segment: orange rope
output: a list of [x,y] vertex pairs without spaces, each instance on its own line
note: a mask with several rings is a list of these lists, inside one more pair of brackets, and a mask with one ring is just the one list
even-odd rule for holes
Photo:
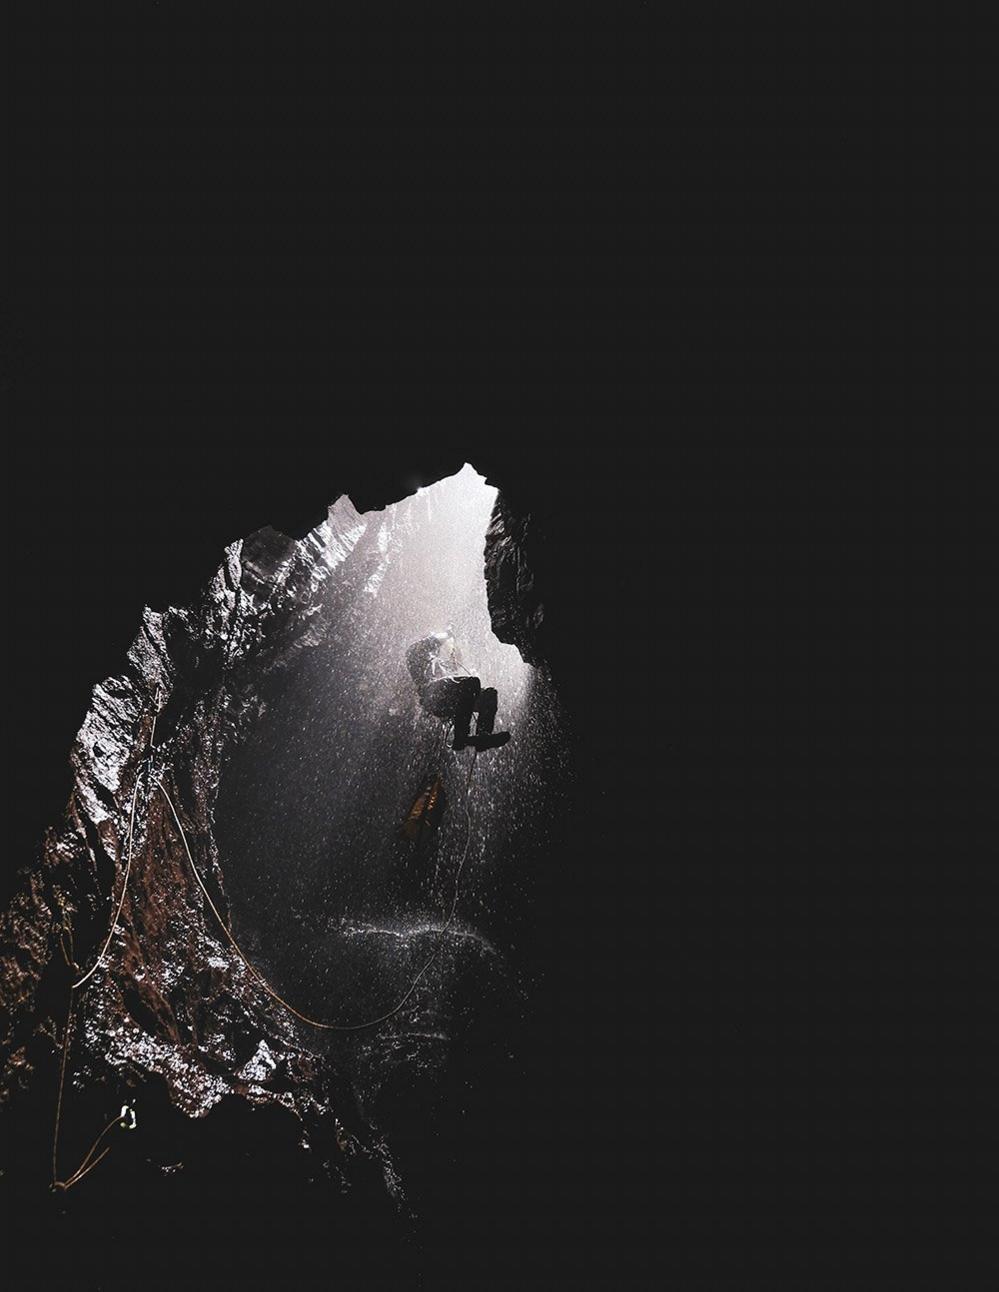
[[111,1147],[109,1144],[101,1153],[86,1169],[79,1169],[70,1180],[63,1184],[56,1185],[64,1191],[65,1191],[82,1181],[111,1151]]
[[64,1032],[61,1063],[53,1141],[52,1160],[53,1185],[58,1185],[57,1155],[66,1064],[73,1013],[74,990],[71,986],[69,994],[69,1004]]
[[120,1122],[120,1115],[106,1125],[94,1141],[75,1172],[66,1181],[54,1180],[53,1187],[62,1191],[66,1191],[80,1181],[103,1160],[111,1150],[111,1145],[107,1146],[94,1161],[90,1160],[104,1136],[113,1127]]
[[66,1065],[73,1020],[74,988],[70,987],[69,1005],[64,1033],[52,1153],[53,1188],[62,1191],[67,1191],[86,1176],[110,1151],[110,1145],[92,1162],[91,1158],[106,1133],[119,1121],[120,1117],[115,1118],[100,1132],[74,1173],[65,1180],[60,1180],[58,1175],[57,1158]]
[[[100,1141],[117,1119],[108,1124],[95,1141],[74,1174],[65,1181],[59,1179],[57,1162],[66,1066],[72,1028],[75,992],[85,984],[101,964],[109,947],[119,922],[129,878],[132,859],[135,813],[140,777],[137,773],[132,795],[126,851],[126,865],[118,903],[105,943],[91,968],[69,988],[69,1002],[63,1040],[61,1064],[53,1138],[52,1161],[53,1187],[63,1190],[70,1188],[92,1170],[111,1151],[109,1146],[93,1163],[89,1160]],[[61,928],[59,934],[59,946],[68,967],[78,972],[80,968],[67,957]],[[70,929],[69,933],[72,951],[72,933]]]

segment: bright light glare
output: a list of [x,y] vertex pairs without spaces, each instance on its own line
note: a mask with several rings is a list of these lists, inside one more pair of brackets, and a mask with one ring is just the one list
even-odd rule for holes
[[378,561],[364,588],[373,601],[364,620],[378,622],[378,633],[371,633],[371,647],[377,656],[378,671],[388,688],[409,644],[426,635],[452,626],[465,667],[486,685],[496,687],[499,694],[499,727],[514,722],[526,699],[533,673],[515,646],[500,642],[493,633],[488,608],[484,569],[485,535],[498,491],[467,463],[457,474],[418,490],[416,494],[364,517],[370,529],[376,526]]

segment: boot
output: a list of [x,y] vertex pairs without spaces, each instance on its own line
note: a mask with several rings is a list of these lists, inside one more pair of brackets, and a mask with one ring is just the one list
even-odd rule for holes
[[[510,740],[510,731],[493,734],[476,734],[468,737],[465,743],[478,752],[503,746]],[[457,743],[453,748],[458,748]]]

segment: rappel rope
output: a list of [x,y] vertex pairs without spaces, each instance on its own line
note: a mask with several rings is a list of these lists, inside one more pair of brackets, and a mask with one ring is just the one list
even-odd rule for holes
[[[160,779],[155,782],[167,803],[176,825],[192,872],[213,914],[231,946],[252,976],[271,997],[301,1021],[317,1029],[332,1031],[358,1031],[377,1026],[401,1012],[437,958],[453,922],[460,894],[460,882],[471,843],[471,819],[469,803],[469,787],[475,760],[474,756],[465,787],[466,838],[463,851],[456,871],[453,897],[447,919],[439,931],[434,950],[412,980],[406,992],[392,1008],[375,1018],[354,1024],[328,1022],[311,1018],[286,1001],[266,980],[245,955],[218,910],[195,865],[183,826],[170,795]],[[107,1144],[95,1158],[95,1152],[106,1134],[117,1124],[125,1129],[135,1129],[135,1114],[125,1106],[120,1115],[112,1119],[98,1135],[74,1173],[65,1180],[59,1178],[57,1160],[67,1059],[73,1026],[75,996],[102,964],[118,926],[128,885],[132,860],[135,816],[140,776],[137,774],[131,802],[126,849],[126,863],[119,899],[107,938],[91,968],[70,986],[66,1024],[64,1030],[52,1149],[52,1189],[66,1191],[82,1181],[112,1150]],[[68,967],[78,968],[67,954],[60,929],[60,948]],[[148,746],[151,758],[157,716],[155,712]]]
[[183,826],[175,807],[162,781],[158,781],[157,785],[169,806],[181,838],[190,867],[199,886],[219,925],[233,949],[258,983],[269,995],[297,1018],[316,1029],[332,1031],[358,1031],[379,1025],[401,1011],[437,958],[454,918],[460,892],[460,881],[469,849],[471,837],[471,821],[467,791],[465,797],[466,831],[465,845],[456,872],[453,898],[447,919],[439,931],[434,950],[412,980],[406,992],[391,1009],[372,1019],[352,1024],[321,1021],[301,1012],[281,996],[266,980],[245,955],[217,908],[195,865]]
[[[126,864],[118,902],[108,935],[99,954],[91,968],[70,986],[66,1025],[64,1031],[52,1150],[52,1188],[65,1191],[83,1179],[111,1150],[108,1145],[95,1160],[90,1161],[96,1149],[106,1133],[117,1123],[124,1125],[121,1117],[113,1119],[100,1133],[91,1146],[77,1170],[66,1180],[59,1179],[57,1161],[66,1065],[73,1023],[75,996],[76,991],[84,986],[103,961],[118,926],[128,885],[132,860],[135,816],[140,777],[137,773],[131,801],[126,849]],[[70,938],[70,956],[66,952],[62,928],[59,932],[60,949],[68,968],[79,970],[72,957],[74,952],[71,928],[67,928]],[[153,750],[158,712],[155,708],[150,732],[148,750],[150,758]],[[153,705],[158,703],[160,690],[157,685]],[[131,1125],[134,1130],[134,1113]]]

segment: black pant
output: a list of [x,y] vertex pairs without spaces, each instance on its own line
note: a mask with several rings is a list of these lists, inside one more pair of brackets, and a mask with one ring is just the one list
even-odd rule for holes
[[497,710],[498,695],[495,688],[482,688],[478,677],[459,676],[439,679],[420,689],[420,700],[423,708],[438,717],[454,723],[454,739],[456,743],[464,743],[468,738],[472,714],[477,713],[476,734],[492,734]]

